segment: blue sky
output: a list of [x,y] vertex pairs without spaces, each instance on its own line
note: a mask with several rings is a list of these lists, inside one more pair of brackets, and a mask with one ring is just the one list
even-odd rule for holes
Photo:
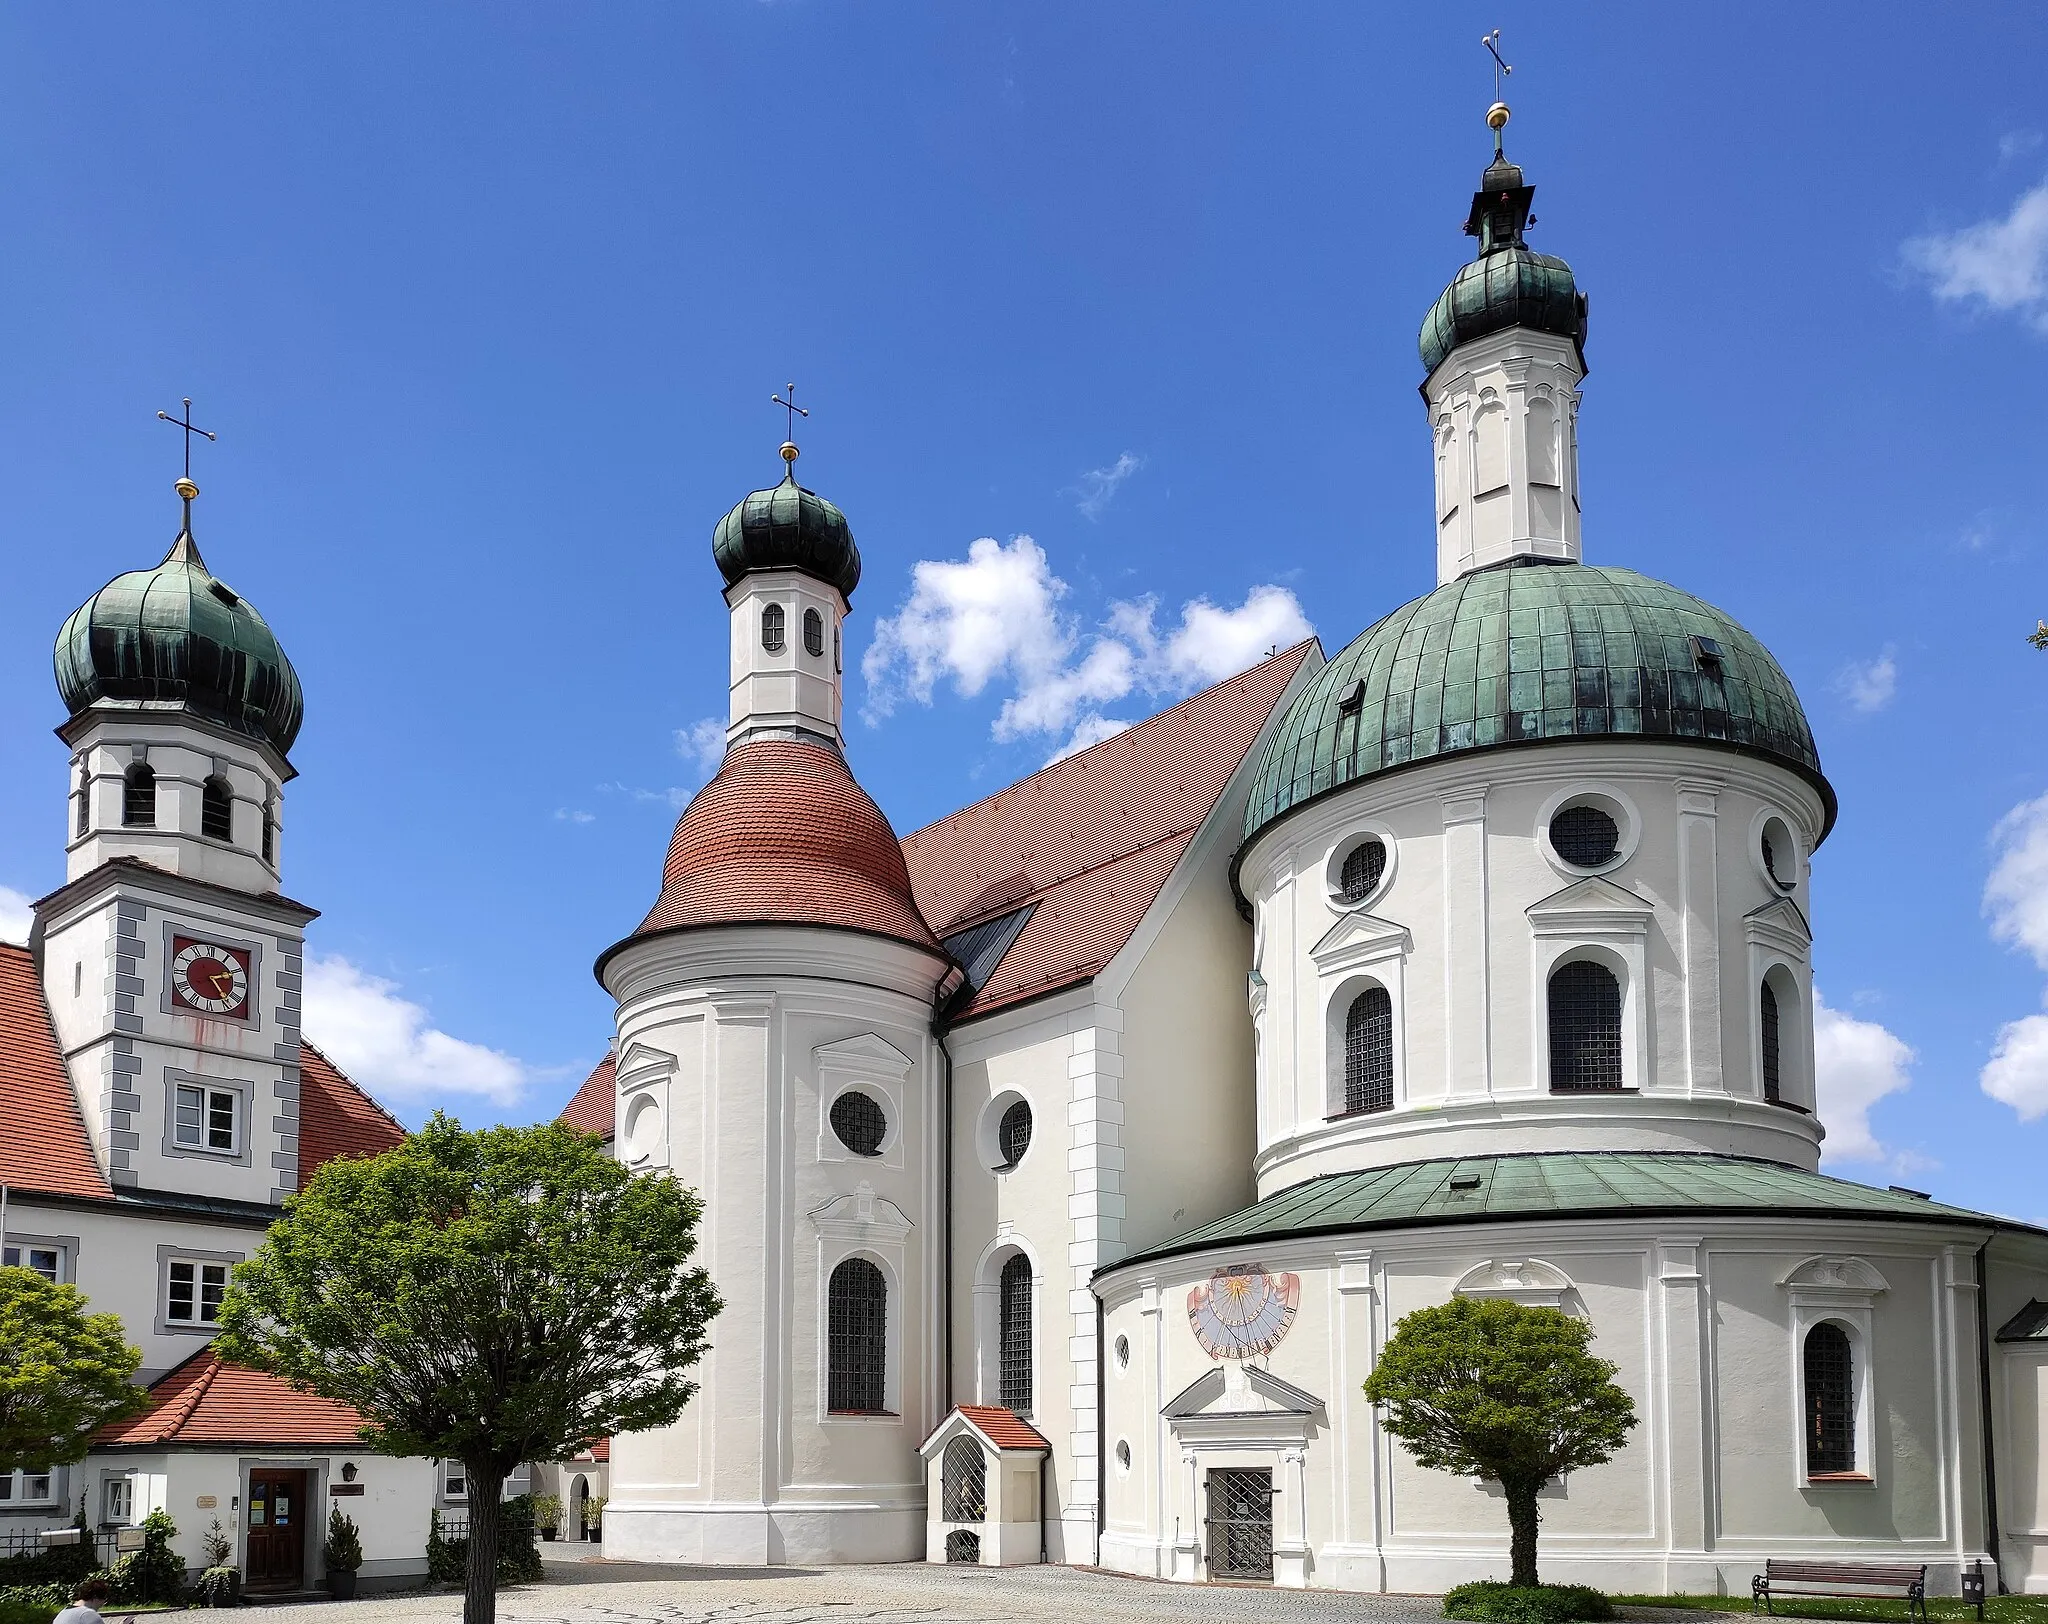
[[2023,641],[2048,604],[2040,483],[2048,440],[2048,155],[2039,82],[2048,18],[2038,7],[1435,8],[755,3],[0,9],[0,304],[11,387],[0,394],[6,586],[0,599],[0,918],[60,881],[65,762],[47,652],[61,618],[109,575],[154,562],[174,533],[178,437],[153,416],[186,394],[221,441],[196,455],[205,554],[278,628],[309,692],[287,815],[287,889],[317,906],[330,1020],[350,1024],[358,1071],[411,1120],[439,1101],[472,1118],[549,1114],[603,1049],[610,1012],[588,966],[650,903],[674,810],[709,771],[692,730],[723,707],[725,628],[707,536],[731,502],[779,473],[773,389],[799,381],[805,480],[844,506],[864,551],[848,664],[893,625],[873,682],[851,679],[851,761],[903,831],[1027,773],[1072,739],[1161,706],[1300,613],[1332,650],[1434,580],[1415,327],[1470,247],[1458,229],[1487,150],[1485,28],[1500,25],[1515,72],[1510,150],[1538,186],[1536,246],[1569,258],[1593,302],[1582,434],[1586,556],[1668,578],[1728,608],[1776,651],[1803,692],[1844,816],[1816,863],[1815,908],[1841,1171],[2048,1220],[2048,802],[2048,659]]

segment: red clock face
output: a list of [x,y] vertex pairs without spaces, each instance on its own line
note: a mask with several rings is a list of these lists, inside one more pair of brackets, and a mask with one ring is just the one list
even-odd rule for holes
[[174,937],[172,943],[172,989],[178,1000],[187,1007],[210,1015],[240,1017],[246,1015],[249,992],[249,956],[245,951],[194,938]]

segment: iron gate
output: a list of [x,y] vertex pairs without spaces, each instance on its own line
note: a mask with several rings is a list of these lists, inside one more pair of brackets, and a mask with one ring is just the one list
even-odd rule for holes
[[1209,1578],[1270,1580],[1273,1575],[1273,1500],[1272,1471],[1266,1468],[1211,1468],[1207,1475],[1207,1538]]

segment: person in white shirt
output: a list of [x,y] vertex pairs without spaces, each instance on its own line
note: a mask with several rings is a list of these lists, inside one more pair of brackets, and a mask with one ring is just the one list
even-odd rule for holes
[[105,1624],[98,1608],[110,1598],[110,1587],[104,1579],[88,1578],[80,1583],[74,1592],[72,1604],[58,1613],[53,1624]]

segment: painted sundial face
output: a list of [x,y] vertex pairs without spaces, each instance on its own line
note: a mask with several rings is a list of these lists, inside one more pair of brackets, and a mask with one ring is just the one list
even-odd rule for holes
[[240,1016],[246,1013],[249,990],[249,955],[244,951],[199,939],[174,937],[171,973],[173,994],[184,1006],[211,1015]]
[[1192,1289],[1188,1299],[1188,1317],[1196,1340],[1212,1358],[1240,1360],[1271,1352],[1289,1332],[1299,1306],[1300,1280],[1296,1274],[1271,1274],[1260,1265],[1252,1264],[1219,1269],[1205,1285]]

